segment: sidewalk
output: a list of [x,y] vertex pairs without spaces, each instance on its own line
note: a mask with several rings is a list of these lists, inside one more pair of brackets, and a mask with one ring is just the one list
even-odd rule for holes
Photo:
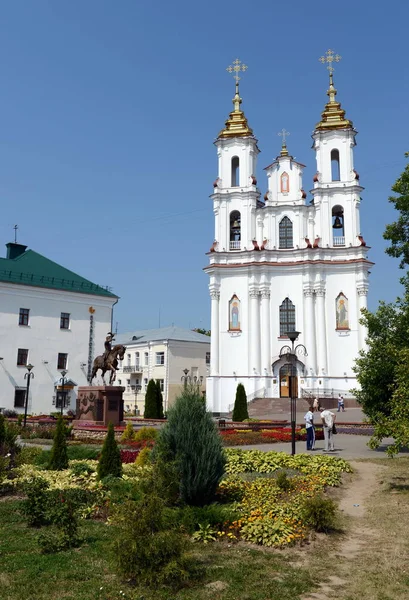
[[[361,423],[365,421],[365,416],[361,408],[353,408],[345,409],[345,412],[337,412],[337,409],[329,409],[336,414],[336,423]],[[276,412],[263,415],[256,417],[259,419],[278,420],[279,421],[286,420],[290,421],[290,407],[288,412]],[[296,418],[297,424],[304,424],[304,417],[306,410],[301,411],[297,409]],[[316,423],[320,422],[319,413],[314,414]]]
[[[308,454],[314,455],[319,454],[326,454],[330,456],[335,456],[349,460],[362,458],[383,459],[388,458],[386,450],[394,441],[390,438],[384,439],[382,445],[376,450],[369,449],[367,445],[369,441],[370,437],[368,436],[341,434],[334,435],[335,443],[335,451],[327,454],[323,452],[324,446],[324,441],[319,439],[316,443],[316,447],[315,451],[308,451]],[[270,451],[291,453],[291,442],[286,443],[263,444],[243,446],[234,446],[235,449]],[[307,453],[306,448],[306,442],[296,442],[296,454]],[[409,449],[398,454],[399,457],[409,457]]]

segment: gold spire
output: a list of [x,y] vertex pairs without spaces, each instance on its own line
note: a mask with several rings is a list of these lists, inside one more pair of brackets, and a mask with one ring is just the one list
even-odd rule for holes
[[322,113],[322,119],[316,126],[314,129],[324,131],[332,129],[338,129],[353,128],[353,122],[345,118],[345,110],[341,108],[341,104],[336,101],[337,90],[335,88],[333,82],[333,77],[334,67],[332,66],[334,62],[339,62],[342,57],[331,50],[328,50],[325,55],[320,57],[318,60],[324,64],[327,63],[327,68],[329,72],[329,88],[326,93],[329,97],[329,102],[325,105],[325,109]]
[[228,119],[225,124],[225,128],[219,132],[218,138],[243,137],[253,135],[253,131],[248,125],[248,123],[243,111],[239,110],[242,100],[239,94],[239,82],[240,78],[238,74],[240,72],[245,72],[249,68],[238,59],[235,59],[232,64],[226,69],[229,73],[233,73],[233,77],[236,81],[235,86],[235,95],[232,101],[234,106],[234,110],[230,114]]
[[286,143],[286,137],[290,135],[291,134],[284,129],[286,128],[283,128],[277,135],[281,136],[282,138],[282,146],[280,154],[281,157],[288,156],[289,156],[289,154]]

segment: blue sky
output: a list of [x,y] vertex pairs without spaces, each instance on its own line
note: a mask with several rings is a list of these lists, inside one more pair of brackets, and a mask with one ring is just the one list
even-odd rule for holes
[[358,131],[355,165],[365,189],[361,210],[362,234],[372,248],[369,256],[376,264],[371,274],[370,308],[375,308],[379,299],[393,300],[400,291],[398,261],[384,255],[383,229],[396,216],[387,201],[391,186],[405,165],[404,152],[409,149],[407,28],[409,4],[400,0],[390,0],[387,5],[366,0],[330,3],[319,0],[285,3],[212,0],[202,3],[181,0],[152,2],[132,0],[39,0],[2,3],[0,25],[1,80],[0,125],[0,242],[13,240],[13,225],[19,224],[19,241],[99,284],[111,286],[121,298],[114,315],[120,331],[158,326],[160,310],[161,325],[210,326],[210,307],[206,275],[202,272],[213,237],[212,188],[217,166],[213,141],[230,112],[234,86],[225,69],[237,56],[250,67],[240,83],[244,110],[260,146],[258,181],[263,194],[267,186],[262,169],[279,153],[280,140],[276,133],[285,127],[291,134],[287,143],[292,154],[306,165],[303,188],[311,190],[315,159],[310,136],[326,101],[327,71],[317,60],[330,47],[343,56],[334,76],[339,98]]

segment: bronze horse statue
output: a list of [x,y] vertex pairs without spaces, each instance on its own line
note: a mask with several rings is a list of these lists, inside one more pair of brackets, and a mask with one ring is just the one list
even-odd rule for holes
[[109,384],[112,385],[116,378],[116,372],[118,364],[118,359],[123,360],[125,355],[126,347],[122,345],[115,345],[110,351],[98,356],[94,359],[92,372],[90,384],[95,377],[98,370],[102,370],[102,378],[105,384],[104,376],[106,372],[110,370],[110,375]]

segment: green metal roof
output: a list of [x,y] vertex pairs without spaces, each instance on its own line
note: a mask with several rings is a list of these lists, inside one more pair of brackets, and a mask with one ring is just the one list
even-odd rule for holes
[[25,250],[25,247],[18,244],[8,244],[7,246],[13,246],[12,251],[8,253],[8,256],[21,252],[16,258],[0,258],[0,281],[16,284],[33,286],[38,287],[63,290],[80,293],[116,298],[118,297],[106,287],[99,286],[52,261],[32,250]]

